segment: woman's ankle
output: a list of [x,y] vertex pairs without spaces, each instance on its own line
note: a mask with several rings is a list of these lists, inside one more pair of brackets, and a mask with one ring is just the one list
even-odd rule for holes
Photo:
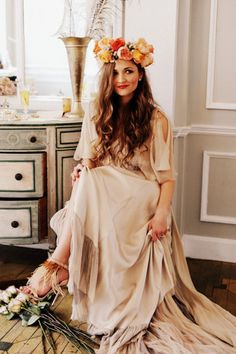
[[60,260],[59,260],[53,256],[52,256],[47,260],[50,262],[54,263],[63,268],[66,270],[68,270],[68,262],[63,262]]
[[59,265],[68,267],[69,253],[67,255],[67,251],[66,254],[64,250],[63,251],[57,247],[51,255],[49,259],[53,261]]

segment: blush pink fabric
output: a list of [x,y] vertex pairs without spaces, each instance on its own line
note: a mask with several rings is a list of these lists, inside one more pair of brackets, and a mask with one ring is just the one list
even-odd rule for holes
[[[146,226],[153,215],[160,195],[160,186],[164,181],[175,178],[174,174],[171,125],[168,129],[168,138],[164,140],[158,114],[153,117],[153,135],[150,140],[148,150],[136,152],[129,168],[125,169],[108,161],[103,166],[92,169],[84,168],[78,181],[74,186],[70,200],[65,208],[54,216],[51,223],[59,238],[63,231],[63,224],[67,219],[71,236],[71,254],[69,262],[69,290],[73,295],[72,319],[87,321],[89,333],[102,336],[100,349],[95,353],[102,354],[186,354],[192,353],[201,354],[225,354],[236,353],[236,318],[198,292],[194,287],[190,277],[180,237],[173,214],[169,216],[170,231],[160,241],[152,242]],[[95,138],[95,133],[92,121],[86,115],[79,147],[76,153],[76,158],[91,158],[92,151],[91,145]],[[178,299],[188,316],[186,316],[172,296]]]

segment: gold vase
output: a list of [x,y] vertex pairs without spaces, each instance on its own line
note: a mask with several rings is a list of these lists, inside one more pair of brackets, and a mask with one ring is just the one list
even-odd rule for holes
[[87,49],[90,39],[89,37],[65,37],[61,38],[66,48],[69,66],[72,89],[73,95],[73,102],[71,111],[65,115],[71,118],[83,117],[84,113],[83,109],[81,105],[81,97],[85,62]]

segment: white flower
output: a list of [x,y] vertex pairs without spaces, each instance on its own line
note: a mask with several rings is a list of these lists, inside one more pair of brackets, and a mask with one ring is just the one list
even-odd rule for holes
[[17,290],[15,286],[13,285],[11,286],[9,286],[6,290],[6,292],[10,295],[15,295],[17,292]]
[[6,306],[0,306],[0,314],[5,315],[9,313],[9,312]]
[[15,313],[19,313],[21,311],[22,303],[22,302],[16,299],[12,299],[9,303],[8,306],[8,310],[11,312]]
[[12,82],[9,78],[3,77],[5,78],[0,78],[0,95],[12,95],[16,94],[16,87],[13,81]]
[[2,301],[6,303],[9,303],[10,299],[10,297],[8,293],[4,290],[5,291],[1,291],[0,294],[0,301]]
[[29,295],[24,293],[20,292],[16,297],[15,299],[20,301],[20,302],[24,303],[28,301],[29,301]]

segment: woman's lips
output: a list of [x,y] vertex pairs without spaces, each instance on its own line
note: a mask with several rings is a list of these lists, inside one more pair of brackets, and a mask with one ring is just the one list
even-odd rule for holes
[[128,84],[123,84],[121,85],[117,85],[117,88],[120,89],[124,89],[128,87]]

